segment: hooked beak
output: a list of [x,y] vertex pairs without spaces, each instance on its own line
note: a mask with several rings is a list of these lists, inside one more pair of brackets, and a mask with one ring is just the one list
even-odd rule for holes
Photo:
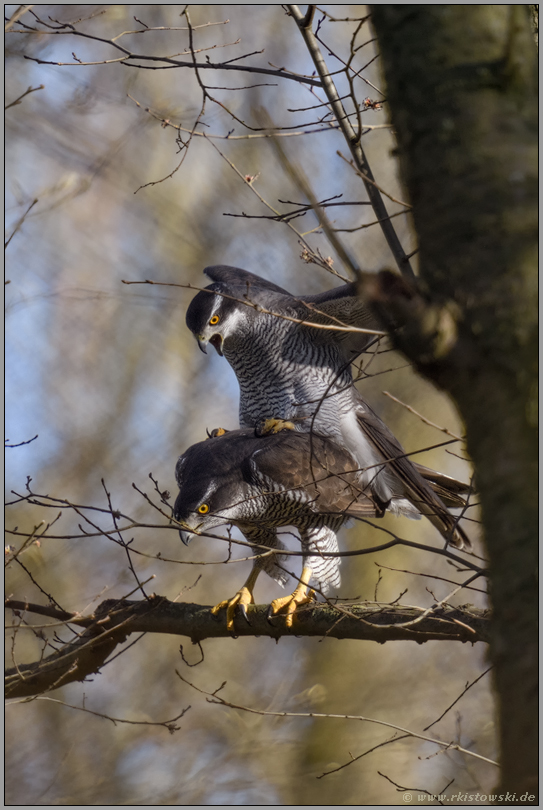
[[199,349],[205,354],[207,354],[206,348],[205,347],[203,343],[199,337],[196,337]]
[[222,348],[223,340],[222,336],[218,334],[214,334],[210,339],[209,342],[214,347],[218,354],[222,357],[223,353]]
[[196,535],[195,534],[191,532],[187,532],[181,529],[179,531],[180,539],[187,547],[189,544]]
[[193,530],[192,526],[183,520],[179,518],[174,511],[174,517],[182,528],[178,528],[180,538],[184,545],[188,545],[196,535]]

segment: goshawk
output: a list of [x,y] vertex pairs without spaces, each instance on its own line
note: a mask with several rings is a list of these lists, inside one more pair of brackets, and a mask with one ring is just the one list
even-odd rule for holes
[[[354,386],[350,363],[368,344],[372,335],[355,329],[371,330],[377,324],[356,293],[355,284],[348,284],[318,295],[297,297],[278,286],[242,269],[220,265],[205,268],[204,273],[214,282],[196,295],[189,306],[186,321],[203,351],[208,342],[227,359],[236,374],[240,388],[240,427],[251,427],[270,418],[291,421],[299,432],[315,432],[333,440],[351,453],[358,471],[358,484],[368,497],[392,513],[416,518],[424,514],[448,541],[459,548],[470,548],[469,540],[434,489],[439,492],[440,474],[411,462],[399,442]],[[355,331],[346,331],[345,327],[354,327]]]
[[339,558],[322,555],[338,552],[336,532],[351,517],[377,518],[383,514],[381,506],[373,501],[371,494],[361,491],[350,454],[331,441],[318,435],[287,430],[258,438],[253,429],[240,429],[193,445],[179,458],[176,468],[176,478],[180,491],[174,506],[174,517],[182,525],[181,538],[187,545],[195,533],[206,533],[220,526],[231,524],[239,528],[251,546],[255,557],[250,575],[234,597],[218,604],[213,611],[227,607],[227,626],[232,631],[235,608],[239,605],[245,614],[246,605],[253,603],[253,591],[259,572],[264,571],[283,587],[288,577],[281,551],[285,547],[277,533],[278,527],[293,526],[298,530],[302,545],[303,568],[298,585],[291,596],[273,600],[271,611],[286,610],[288,626],[292,625],[292,615],[297,606],[308,601],[307,590],[311,579],[323,593],[340,585]]

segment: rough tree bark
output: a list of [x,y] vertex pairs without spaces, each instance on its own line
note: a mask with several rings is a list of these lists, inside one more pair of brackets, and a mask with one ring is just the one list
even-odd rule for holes
[[398,334],[398,343],[422,372],[452,396],[465,422],[468,450],[474,463],[489,560],[494,622],[491,647],[499,709],[503,791],[537,794],[537,588],[535,574],[538,538],[537,509],[536,363],[537,359],[537,57],[527,5],[373,5],[372,18],[382,56],[391,118],[396,130],[402,174],[411,199],[420,252],[420,282],[418,291],[384,272],[372,292],[378,305],[404,327]]
[[[223,618],[213,615],[210,607],[186,603],[173,603],[160,596],[153,596],[146,601],[106,600],[99,605],[91,617],[82,617],[66,613],[53,606],[40,606],[8,599],[7,606],[19,614],[36,613],[65,621],[73,626],[87,628],[82,634],[50,655],[34,663],[19,665],[5,672],[5,695],[10,698],[33,696],[75,681],[83,681],[91,674],[98,672],[118,645],[132,633],[164,633],[189,637],[195,644],[207,638],[224,638],[230,636]],[[438,640],[467,643],[488,642],[488,613],[470,606],[456,607],[437,605],[425,611],[394,606],[364,605],[328,606],[321,603],[297,611],[293,628],[287,628],[283,617],[268,620],[268,605],[248,606],[248,620],[235,616],[235,637],[264,636],[278,640],[284,636],[371,640],[382,644],[391,640],[413,641],[420,644]]]

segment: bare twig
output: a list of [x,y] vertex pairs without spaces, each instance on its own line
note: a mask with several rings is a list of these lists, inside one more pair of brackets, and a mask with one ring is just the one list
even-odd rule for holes
[[6,23],[5,26],[5,32],[10,31],[15,23],[21,19],[24,14],[34,7],[34,4],[27,5],[20,5],[14,13]]
[[[79,31],[70,23],[59,24],[57,28],[40,20],[41,24],[52,30],[43,30],[24,25],[25,33],[34,33],[54,35],[58,36],[65,35],[79,37],[106,44],[120,51],[124,55],[118,60],[127,64],[134,62],[143,62],[144,64],[130,64],[130,66],[142,69],[159,69],[188,68],[200,70],[219,70],[245,72],[256,74],[268,75],[312,86],[321,87],[322,83],[319,79],[285,70],[233,64],[229,62],[212,63],[211,61],[206,62],[184,61],[168,57],[135,53],[122,46],[113,39],[109,39]],[[84,66],[89,63],[75,61],[71,63],[45,60],[25,55],[26,59],[41,64],[60,66]],[[146,62],[161,63],[152,66],[145,64]]]
[[[337,155],[352,167],[356,174],[363,180],[365,184],[369,184],[393,202],[401,205],[408,210],[412,210],[410,204],[396,198],[387,192],[376,183],[374,179],[360,169],[359,169],[354,160],[349,160],[338,150]],[[386,217],[390,220],[390,215]]]
[[[268,132],[260,132],[256,131],[241,135],[234,135],[231,131],[225,135],[221,135],[210,133],[195,132],[193,136],[200,137],[205,137],[211,140],[229,140],[233,141],[240,140],[269,139],[272,135],[275,137],[296,137],[339,129],[339,125],[328,122],[322,126],[314,125],[318,128],[312,129],[299,128],[299,125],[294,128],[294,131],[285,131],[285,128],[272,133]],[[189,129],[173,122],[159,113],[154,111],[149,107],[142,104],[129,94],[126,95],[139,107],[152,116],[156,120],[160,121],[164,127],[170,127],[180,132],[191,133]],[[365,124],[364,129],[369,131],[383,129],[390,129],[392,125],[388,124],[369,125]],[[103,64],[103,62],[99,62],[95,64]],[[111,61],[122,61],[120,60],[108,60]]]
[[361,754],[354,757],[349,761],[337,767],[323,773],[315,778],[320,779],[326,776],[330,775],[344,769],[358,761],[374,751],[378,749],[386,746],[395,742],[401,741],[405,739],[409,739],[411,735],[407,734],[398,736],[396,732],[393,737],[378,744],[372,747]]
[[186,707],[180,714],[166,721],[138,721],[115,717],[95,711],[89,709],[84,706],[80,706],[72,705],[60,700],[50,697],[41,695],[36,699],[41,700],[46,700],[63,706],[72,709],[90,714],[110,721],[115,725],[119,724],[140,725],[160,727],[164,727],[172,734],[176,731],[180,730],[180,726],[174,724],[180,719],[190,710],[191,706]]
[[389,722],[358,715],[334,714],[311,712],[278,712],[256,709],[227,701],[218,694],[219,689],[212,693],[208,692],[197,687],[184,678],[176,671],[179,678],[202,694],[208,695],[207,702],[221,705],[261,716],[321,719],[332,719],[351,720],[380,725],[393,729],[411,737],[435,744],[444,750],[455,750],[468,756],[476,758],[499,767],[497,762],[464,748],[453,742],[447,742],[436,739]]
[[5,106],[5,110],[6,110],[21,103],[23,98],[33,92],[44,89],[44,85],[42,84],[39,86],[34,88],[30,86],[28,88],[25,92],[12,102]]
[[378,220],[382,221],[382,230],[400,271],[408,279],[414,279],[414,273],[388,215],[387,210],[375,181],[360,141],[360,133],[356,133],[347,115],[320,49],[315,34],[312,29],[311,24],[312,15],[309,13],[313,6],[308,6],[308,13],[304,16],[297,5],[289,4],[288,8],[299,28],[321,80],[326,94],[352,155],[355,165],[360,172],[362,179]]
[[[263,314],[272,315],[278,318],[302,325],[323,330],[348,332],[374,335],[384,337],[387,333],[379,330],[356,327],[348,325],[332,324],[322,324],[307,320],[289,316],[269,310],[247,298],[238,298],[229,295],[223,292],[210,291],[205,288],[198,287],[190,284],[183,284],[172,282],[160,282],[147,279],[142,281],[131,281],[123,279],[120,282],[127,285],[144,284],[156,286],[177,287],[207,292],[211,294],[218,294],[227,299],[232,300],[254,309]],[[313,312],[320,315],[319,310],[305,303],[309,313]],[[260,199],[271,208],[265,200],[256,192]],[[338,276],[345,281],[348,280],[336,273],[334,274]],[[234,169],[239,173],[237,169],[231,164]],[[301,235],[294,229],[297,235]],[[327,314],[326,317],[331,318]]]
[[[28,440],[20,442],[16,444],[5,444],[6,449],[7,448],[15,448],[30,444],[38,438],[39,434],[36,434],[35,436]],[[8,439],[7,438],[6,442],[10,440]]]
[[130,546],[132,541],[127,543],[124,539],[118,525],[118,514],[112,507],[111,495],[106,486],[105,481],[102,477],[101,482],[107,499],[109,510],[113,520],[116,532],[118,536],[120,545],[125,549],[129,567],[132,574],[137,583],[137,587],[141,592],[144,598],[148,598],[146,593],[134,567],[131,556],[131,551]]
[[[362,276],[361,269],[354,257],[344,244],[340,240],[329,221],[326,213],[320,205],[312,188],[301,168],[288,159],[281,142],[272,138],[272,143],[278,158],[284,169],[291,177],[303,194],[309,199],[311,207],[318,219],[319,223],[327,238],[345,266],[356,280]],[[268,128],[273,128],[273,123],[265,110],[260,110],[258,114]],[[329,265],[326,269],[330,270]]]
[[[440,581],[457,586],[462,584],[444,577],[439,576],[434,573],[429,573],[417,572],[385,565],[383,563],[375,561],[375,565],[380,569],[392,571],[435,580]],[[463,587],[467,590],[470,590],[487,595],[487,590],[480,589],[464,583]]]
[[17,222],[13,231],[8,239],[5,243],[5,247],[6,249],[14,236],[20,228],[24,222],[24,221],[31,210],[37,203],[39,199],[34,199],[27,209]]
[[446,428],[440,426],[432,422],[423,416],[411,406],[408,405],[392,395],[388,391],[383,391],[383,394],[409,411],[415,415],[424,423],[452,437],[461,441],[464,441],[466,437],[462,437],[450,431]]
[[429,725],[422,730],[426,731],[439,722],[460,700],[466,693],[470,689],[477,683],[487,674],[494,668],[494,666],[490,666],[480,675],[474,680],[470,683],[468,683],[464,689],[460,694],[445,710],[438,718]]
[[444,806],[444,802],[439,799],[438,796],[442,796],[447,788],[454,782],[454,778],[450,780],[444,788],[439,791],[439,794],[434,794],[423,788],[409,787],[402,786],[395,782],[389,777],[379,771],[376,772],[391,784],[396,787],[398,793],[399,792],[406,793],[406,797],[411,801],[411,793],[424,794],[430,798],[437,801],[439,805]]

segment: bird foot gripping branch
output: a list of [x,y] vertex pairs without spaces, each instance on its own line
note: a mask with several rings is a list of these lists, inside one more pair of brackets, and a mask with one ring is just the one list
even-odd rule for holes
[[230,633],[234,633],[234,619],[236,608],[239,607],[244,619],[250,624],[247,612],[247,606],[255,603],[253,593],[256,582],[261,570],[260,565],[256,564],[253,568],[244,584],[231,599],[223,600],[211,609],[212,615],[217,615],[221,610],[226,609],[226,620],[227,628]]
[[226,622],[228,631],[234,633],[234,617],[236,608],[239,608],[245,620],[250,624],[247,612],[247,606],[255,603],[253,594],[245,584],[231,599],[223,600],[212,608],[211,613],[216,616],[221,610],[226,609]]
[[299,583],[292,594],[284,597],[279,597],[271,602],[268,612],[268,620],[275,616],[280,612],[286,612],[286,618],[285,623],[288,628],[292,628],[293,622],[294,614],[298,607],[313,602],[315,598],[315,591],[311,589],[308,590],[308,584],[311,578],[312,570],[308,567],[304,567]]
[[305,586],[300,590],[296,589],[291,595],[284,597],[280,597],[272,601],[268,610],[268,620],[274,618],[280,613],[286,613],[285,623],[287,628],[292,628],[294,615],[299,606],[312,603],[315,599],[315,591],[311,589],[306,593],[303,592],[306,590]]

